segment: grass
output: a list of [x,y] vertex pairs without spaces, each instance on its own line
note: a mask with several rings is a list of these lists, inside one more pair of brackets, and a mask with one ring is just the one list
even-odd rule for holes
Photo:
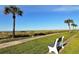
[[1,49],[0,48],[0,53],[1,53],[5,54],[3,53],[11,54],[20,54],[18,53],[22,54],[26,54],[24,53],[31,54],[43,54],[48,52],[48,47],[47,47],[50,43],[54,42],[56,38],[61,36],[64,35],[65,36],[65,40],[69,38],[71,36],[75,34],[75,32],[70,33],[66,32],[65,33],[61,33],[59,34],[46,37],[37,39],[35,40],[29,41],[22,44],[17,45],[5,48]]
[[61,52],[64,54],[79,54],[79,43],[78,45],[79,41],[79,31],[76,36],[72,39],[70,41],[68,45],[66,46],[65,47],[63,51]]

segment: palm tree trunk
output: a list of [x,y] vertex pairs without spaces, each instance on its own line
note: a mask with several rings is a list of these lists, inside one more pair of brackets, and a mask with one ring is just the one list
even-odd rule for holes
[[13,36],[12,36],[14,39],[15,35],[15,19],[16,17],[14,13],[13,15]]
[[75,27],[73,25],[73,30],[75,30]]
[[71,28],[69,23],[68,25],[69,29],[69,32],[71,32]]

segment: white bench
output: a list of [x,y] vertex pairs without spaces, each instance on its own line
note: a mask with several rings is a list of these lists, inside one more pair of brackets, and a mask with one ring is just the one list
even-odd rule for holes
[[61,44],[61,48],[64,48],[63,43],[64,36],[61,37],[56,39],[57,40],[53,43],[55,44],[52,44],[48,45],[49,53],[54,52],[56,54],[58,54],[57,46],[58,47],[57,45],[59,44],[57,43]]

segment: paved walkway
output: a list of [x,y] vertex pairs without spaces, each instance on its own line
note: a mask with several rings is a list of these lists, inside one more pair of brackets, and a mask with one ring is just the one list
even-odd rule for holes
[[58,34],[60,33],[53,33],[55,34],[51,34],[42,36],[34,37],[26,39],[18,40],[19,41],[14,41],[3,43],[0,44],[0,49],[3,48],[15,45],[23,43],[29,41],[36,39],[45,37]]

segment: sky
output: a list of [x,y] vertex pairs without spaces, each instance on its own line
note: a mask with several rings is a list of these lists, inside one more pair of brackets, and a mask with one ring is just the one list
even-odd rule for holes
[[[64,22],[64,20],[69,19],[67,18],[73,19],[76,24],[79,25],[79,6],[77,5],[20,5],[16,6],[19,7],[23,12],[23,16],[20,16],[16,15],[16,31],[20,31],[33,30],[55,30],[68,29],[67,23],[66,25]],[[3,12],[5,5],[0,5],[0,31],[12,31],[12,25],[13,27],[12,23],[13,24],[12,14],[5,15]]]

